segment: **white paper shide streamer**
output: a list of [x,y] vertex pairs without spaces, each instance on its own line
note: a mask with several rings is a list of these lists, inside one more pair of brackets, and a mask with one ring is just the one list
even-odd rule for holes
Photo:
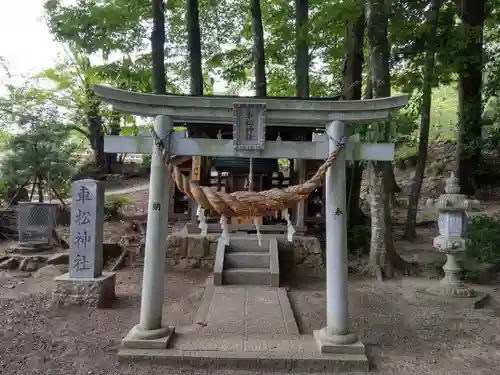
[[225,215],[221,215],[220,221],[222,232],[220,238],[222,238],[223,239],[226,246],[230,244],[229,237],[228,219]]
[[286,208],[282,210],[281,214],[282,218],[286,220],[287,226],[287,238],[288,242],[293,242],[293,236],[295,233],[296,232],[294,228],[290,219],[290,215],[288,209]]
[[208,231],[208,226],[205,214],[205,212],[204,208],[200,205],[198,205],[197,210],[197,217],[199,222],[199,226],[198,226],[201,231],[202,236],[206,236]]
[[260,246],[262,246],[262,236],[260,230],[259,218],[258,217],[254,217],[253,220],[253,222],[256,228],[256,232],[258,240],[259,247]]

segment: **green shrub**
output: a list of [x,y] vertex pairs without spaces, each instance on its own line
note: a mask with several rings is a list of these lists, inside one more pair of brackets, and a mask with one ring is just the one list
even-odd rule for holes
[[151,166],[151,154],[146,154],[142,156],[141,167],[147,170],[150,170]]
[[5,200],[6,200],[9,187],[8,181],[0,176],[0,203],[1,203]]
[[395,161],[396,167],[401,170],[405,170],[408,167],[413,167],[416,165],[417,155],[417,151],[416,147],[411,146],[404,144],[397,148],[396,152]]
[[126,204],[131,203],[128,197],[121,195],[112,195],[105,197],[104,210],[104,219],[108,221],[109,220],[118,219],[120,211]]
[[500,266],[500,217],[494,217],[486,215],[479,215],[473,217],[469,220],[466,233],[466,237],[468,241],[464,257],[463,267],[464,269],[463,276],[466,280],[475,281],[479,278],[478,266],[484,263],[486,263]]
[[479,215],[470,219],[467,228],[466,236],[468,240],[468,244],[465,254],[467,258],[474,259],[482,263],[500,264],[500,217],[493,217],[486,215]]
[[428,168],[429,169],[432,176],[440,176],[444,173],[446,166],[444,162],[435,160],[437,161],[435,161],[431,162]]

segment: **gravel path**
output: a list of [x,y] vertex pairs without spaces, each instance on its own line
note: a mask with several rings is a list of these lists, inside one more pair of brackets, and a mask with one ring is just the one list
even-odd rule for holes
[[[448,303],[416,290],[429,285],[427,280],[407,278],[382,284],[372,281],[352,281],[350,287],[352,324],[366,345],[375,367],[372,374],[417,375],[499,374],[500,362],[500,322],[494,309],[472,310],[459,301]],[[7,274],[0,274],[0,315],[3,319],[0,329],[0,374],[17,375],[33,374],[56,375],[130,375],[207,374],[211,372],[185,368],[175,369],[149,364],[117,364],[116,351],[124,334],[138,321],[140,299],[141,273],[139,269],[119,271],[117,279],[117,291],[119,298],[113,309],[99,310],[80,308],[59,308],[51,307],[45,291],[51,288],[51,277],[45,280],[25,279],[7,279]],[[166,322],[177,326],[190,324],[201,300],[207,273],[200,270],[181,273],[168,270],[165,285],[166,294],[164,309]],[[308,334],[324,325],[325,307],[324,281],[315,282],[310,280],[292,289],[290,295],[302,332]],[[245,371],[225,371],[224,374],[252,375],[258,373]],[[492,295],[499,299],[499,292],[490,288]],[[7,289],[3,287],[6,282],[16,287]]]
[[[447,375],[479,374],[484,375],[499,374],[500,362],[500,311],[488,307],[478,310],[471,309],[471,304],[463,300],[447,301],[421,292],[437,281],[416,278],[406,278],[382,284],[372,280],[350,282],[350,315],[352,319],[352,326],[366,345],[371,362],[375,365],[372,373],[381,374],[414,375],[418,374]],[[290,293],[291,303],[297,313],[298,324],[302,333],[309,333],[323,326],[326,312],[324,281],[312,282],[299,282],[300,288],[293,288]],[[497,288],[485,288],[496,301],[500,301],[500,293]]]
[[[7,294],[0,293],[0,315],[3,319],[0,331],[0,374],[18,375],[35,374],[57,375],[126,374],[169,374],[186,373],[181,371],[170,372],[161,367],[148,366],[120,365],[116,362],[116,351],[123,336],[139,319],[141,275],[140,270],[130,270],[117,273],[117,293],[119,297],[115,306],[111,309],[98,310],[73,307],[56,308],[51,306],[47,293],[41,292],[39,285],[44,284],[49,289],[52,282],[48,280],[42,281],[31,278],[20,281],[6,280],[6,274],[0,275],[0,286],[7,282],[11,285],[18,283],[15,289],[24,290],[32,289],[35,293],[28,297],[14,298],[15,290],[9,289]],[[203,271],[193,272],[186,274],[169,271],[165,281],[166,296],[164,310],[166,320],[169,324],[180,325],[190,324],[198,307],[203,291],[207,273]]]

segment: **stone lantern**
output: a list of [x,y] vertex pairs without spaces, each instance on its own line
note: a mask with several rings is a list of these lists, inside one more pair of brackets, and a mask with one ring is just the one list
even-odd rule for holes
[[459,253],[465,251],[466,245],[466,241],[462,236],[466,228],[467,222],[466,212],[475,209],[479,207],[480,202],[476,200],[470,200],[464,195],[460,193],[460,188],[458,179],[453,174],[446,180],[445,191],[438,199],[428,199],[427,205],[437,208],[438,212],[438,220],[439,236],[434,239],[433,246],[439,251],[445,253],[447,257],[447,261],[443,267],[445,275],[438,286],[431,288],[430,292],[455,297],[471,297],[475,296],[475,291],[465,285],[460,279],[461,268],[457,261],[456,256]]

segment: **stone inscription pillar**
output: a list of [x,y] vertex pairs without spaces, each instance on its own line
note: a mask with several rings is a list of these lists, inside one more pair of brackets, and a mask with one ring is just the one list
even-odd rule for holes
[[98,307],[110,307],[115,297],[116,274],[111,272],[103,272],[103,232],[104,210],[104,189],[99,181],[87,179],[74,182],[71,191],[71,237],[69,255],[69,272],[56,278],[56,287],[53,293],[53,297],[56,303],[71,305],[86,305]]
[[69,276],[72,278],[96,278],[102,274],[103,262],[103,229],[104,207],[104,191],[103,187],[99,181],[88,179],[76,181],[72,184],[71,195],[72,199],[71,208],[71,238],[69,262]]

